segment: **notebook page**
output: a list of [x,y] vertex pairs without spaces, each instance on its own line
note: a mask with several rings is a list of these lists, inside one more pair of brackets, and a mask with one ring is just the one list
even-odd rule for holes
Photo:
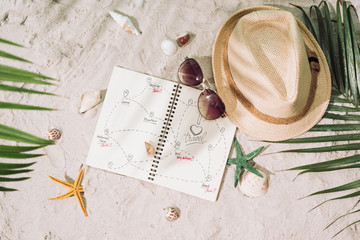
[[87,159],[87,165],[98,168],[148,181],[148,177],[152,162],[151,157],[147,156],[144,142],[146,141],[156,147],[164,121],[166,112],[175,83],[117,67],[115,67],[111,77],[102,109],[99,118]]
[[227,160],[232,143],[236,127],[232,124],[228,118],[221,118],[214,120],[207,120],[202,117],[198,111],[197,102],[198,96],[202,92],[196,89],[181,85],[182,87],[173,118],[167,134],[166,142],[159,163],[154,181],[157,184],[189,194],[212,201],[216,201]]

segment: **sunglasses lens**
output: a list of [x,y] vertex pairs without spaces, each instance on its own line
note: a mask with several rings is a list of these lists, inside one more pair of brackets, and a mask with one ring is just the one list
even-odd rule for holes
[[178,73],[179,80],[184,84],[190,86],[196,86],[202,83],[203,81],[203,74],[201,69],[199,65],[194,59],[190,58],[188,59],[187,59],[180,65]]
[[219,118],[220,116],[224,114],[225,110],[225,106],[221,99],[220,98],[215,92],[210,89],[205,89],[200,95],[198,99],[198,107],[201,114],[201,115],[207,119],[211,120]]

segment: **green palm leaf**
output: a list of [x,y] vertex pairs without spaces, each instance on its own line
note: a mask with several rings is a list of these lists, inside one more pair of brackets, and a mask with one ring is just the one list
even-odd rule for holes
[[4,145],[0,145],[0,152],[25,152],[35,150],[40,148],[44,146],[14,146]]
[[3,43],[16,46],[20,47],[24,47],[23,46],[13,42],[0,38],[0,43]]
[[14,178],[0,177],[0,182],[12,182],[23,181],[31,178],[29,177]]
[[0,101],[0,109],[9,109],[26,110],[41,110],[52,111],[56,109],[54,109],[48,108],[36,106],[26,105],[13,103],[3,102]]
[[345,45],[346,59],[347,64],[346,64],[349,77],[349,82],[351,94],[356,108],[358,105],[358,92],[357,87],[356,72],[354,58],[354,48],[352,42],[351,32],[348,15],[346,2],[345,0],[342,4],[343,8],[343,17]]
[[342,135],[334,135],[320,136],[314,137],[300,138],[292,139],[280,142],[277,143],[315,143],[326,142],[341,141],[345,141],[360,140],[360,134],[344,134]]
[[0,80],[4,81],[17,82],[29,83],[34,84],[53,85],[51,82],[48,82],[38,78],[29,76],[24,76],[12,73],[4,72],[0,72]]
[[45,154],[28,154],[24,153],[8,152],[0,152],[0,157],[3,158],[21,159],[32,158],[43,156]]
[[310,194],[309,196],[320,195],[318,194],[332,193],[336,192],[349,190],[353,189],[358,188],[360,187],[360,180],[357,180],[350,183],[345,184],[337,187],[327,189]]
[[358,115],[342,115],[329,113],[325,113],[323,117],[326,118],[336,120],[341,120],[356,121],[360,121],[360,116]]
[[348,169],[356,168],[360,168],[360,164],[355,164],[351,165],[337,167],[321,168],[316,168],[308,170],[302,171],[297,175],[297,176],[301,175],[305,173],[318,172],[325,172],[341,170]]
[[0,191],[6,192],[17,191],[17,189],[9,188],[4,187],[0,186]]
[[0,169],[0,175],[12,175],[16,174],[25,173],[33,171],[32,169],[24,169],[20,170],[6,169]]
[[[344,134],[338,132],[351,131],[360,131],[360,108],[358,108],[360,85],[360,55],[354,20],[351,10],[354,6],[347,7],[347,2],[338,0],[336,4],[336,28],[332,28],[331,18],[328,3],[322,0],[324,14],[325,18],[323,19],[319,9],[312,6],[316,11],[317,17],[317,24],[320,32],[318,41],[327,59],[331,72],[333,68],[332,79],[333,87],[331,100],[324,118],[340,121],[345,121],[340,124],[320,124],[313,127],[310,131],[322,132],[322,136],[293,139],[281,143],[310,143],[333,142],[333,146],[303,148],[287,150],[282,152],[290,152],[315,153],[341,151],[360,150],[360,143],[352,142],[360,139],[360,134],[356,133]],[[356,168],[360,168],[360,155],[356,154],[355,155],[327,161],[295,167],[288,170],[300,170],[299,175],[312,172],[328,172],[344,170]],[[309,196],[313,196],[351,190],[355,190],[355,192],[346,194],[324,201],[315,208],[329,201],[338,200],[355,197],[360,197],[360,179],[340,186],[327,189],[310,194]],[[337,217],[327,228],[339,219],[349,214],[360,212],[359,210]],[[334,235],[335,237],[346,228],[352,225],[360,222],[360,220],[351,223]],[[337,37],[337,50],[336,48],[334,38]],[[358,122],[349,124],[347,121],[353,121]],[[344,144],[344,142],[349,142],[348,144]]]
[[344,217],[355,213],[360,212],[360,209],[353,211],[340,216],[340,217],[337,218],[327,226],[324,230],[328,228],[338,220]]
[[319,6],[324,3],[324,7],[323,7],[325,15],[326,36],[328,40],[329,58],[329,60],[330,70],[333,82],[334,85],[339,86],[340,72],[341,72],[340,67],[337,60],[335,52],[335,36],[332,34],[328,34],[334,32],[332,24],[332,20],[330,16],[330,13],[328,5],[326,1],[321,1],[320,5]]
[[10,86],[2,84],[0,84],[0,90],[6,91],[10,91],[23,93],[38,94],[49,95],[56,96],[56,95],[51,93],[40,91],[33,90],[20,87]]
[[284,153],[285,152],[304,153],[318,153],[322,152],[341,151],[347,151],[356,150],[360,150],[360,143],[358,144],[352,144],[338,145],[322,147],[311,148],[301,149],[295,149],[280,151]]
[[16,56],[12,54],[10,54],[0,50],[0,57],[2,57],[14,60],[22,61],[24,62],[31,63],[31,62],[27,60],[20,57]]
[[315,126],[311,129],[308,131],[349,131],[360,130],[360,124],[324,124],[320,125],[317,125]]
[[350,5],[347,10],[348,17],[352,43],[354,56],[354,62],[356,77],[358,92],[360,92],[360,70],[359,66],[360,56],[359,49],[357,45],[358,41],[357,40],[355,28],[353,23],[350,10],[353,8],[353,5]]
[[52,80],[56,80],[56,79],[40,74],[32,72],[25,70],[20,69],[13,67],[8,66],[0,64],[0,75],[4,74],[5,73],[13,75],[21,76],[26,77],[30,77],[38,79],[45,79]]
[[13,141],[26,143],[38,145],[42,145],[42,146],[54,144],[54,142],[50,140],[46,140],[35,136],[17,129],[13,128],[0,124],[0,139],[4,139]]
[[336,237],[338,235],[347,228],[351,226],[360,222],[360,220],[358,221],[356,221],[348,225],[335,234],[332,238]]
[[360,162],[360,155],[353,155],[353,156],[327,161],[319,163],[312,164],[306,165],[301,166],[289,169],[290,170],[299,170],[310,169],[325,168],[338,166]]
[[37,162],[32,162],[30,163],[24,163],[26,164],[22,163],[0,163],[0,169],[12,169],[25,168],[30,166],[36,163]]
[[341,106],[329,104],[327,111],[331,111],[344,112],[358,112],[359,110],[359,109],[351,107]]
[[[53,141],[43,139],[14,128],[0,124],[0,139],[11,141],[28,143],[36,146],[22,146],[0,145],[0,158],[11,159],[28,159],[43,156],[43,154],[26,153],[54,143]],[[48,80],[56,80],[44,75],[16,68],[0,64],[0,81],[17,82],[31,84],[35,84],[54,85]],[[24,163],[6,163],[0,162],[0,175],[12,175],[31,172],[33,169],[25,169],[33,164],[36,162]],[[5,102],[0,102],[0,109],[34,110],[55,110],[53,109],[44,107]],[[42,91],[38,91],[15,86],[11,86],[0,83],[0,91],[8,91],[21,93],[40,94],[55,95]],[[0,57],[30,63],[27,60],[4,51],[0,50]],[[6,177],[0,177],[0,182],[15,182],[27,180],[30,177],[20,177],[16,178]],[[0,43],[11,44],[9,45],[19,46],[21,45],[0,38]],[[17,189],[0,186],[0,191],[6,192],[9,191],[15,191]]]
[[[349,78],[347,66],[346,51],[345,44],[344,29],[341,17],[341,12],[340,1],[338,0],[337,3],[336,9],[337,13],[337,33],[339,52],[340,66],[342,70],[341,74],[343,82],[342,83],[343,88],[344,86],[344,90],[345,96],[349,96]],[[341,85],[339,88],[340,89]]]

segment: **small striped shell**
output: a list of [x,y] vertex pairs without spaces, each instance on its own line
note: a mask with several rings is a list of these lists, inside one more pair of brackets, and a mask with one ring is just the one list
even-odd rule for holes
[[48,133],[48,139],[51,140],[56,140],[60,139],[61,135],[61,134],[60,130],[54,128],[54,129],[49,130]]
[[247,170],[245,170],[241,176],[239,184],[239,190],[245,195],[252,198],[255,198],[263,196],[268,190],[269,184],[269,182],[267,174],[262,171],[258,169],[257,169],[263,176],[263,178],[260,177],[252,173]]
[[175,208],[169,207],[163,209],[165,216],[165,218],[169,221],[173,221],[177,219],[178,218],[178,214]]

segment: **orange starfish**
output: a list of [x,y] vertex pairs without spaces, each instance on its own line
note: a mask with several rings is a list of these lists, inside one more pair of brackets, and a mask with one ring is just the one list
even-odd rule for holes
[[81,165],[79,174],[76,179],[74,183],[71,183],[57,179],[51,176],[49,176],[52,180],[70,189],[68,192],[62,195],[55,198],[49,198],[49,200],[58,200],[62,199],[75,195],[80,205],[83,212],[84,212],[85,216],[87,216],[87,214],[84,203],[82,197],[80,193],[83,193],[84,191],[83,186],[80,185],[83,177],[84,173],[83,165]]

